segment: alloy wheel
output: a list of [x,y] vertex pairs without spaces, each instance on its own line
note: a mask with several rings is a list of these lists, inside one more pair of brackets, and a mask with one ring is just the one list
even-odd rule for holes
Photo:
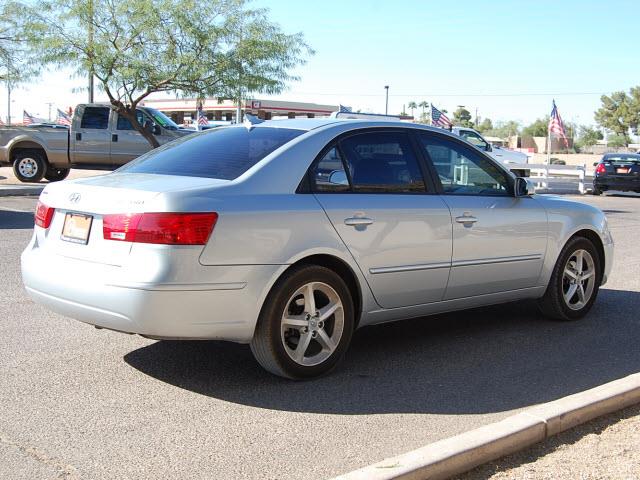
[[595,262],[592,256],[587,250],[579,249],[574,252],[568,259],[564,268],[562,281],[563,299],[568,308],[572,310],[579,310],[585,307],[591,298],[594,290],[596,278]]

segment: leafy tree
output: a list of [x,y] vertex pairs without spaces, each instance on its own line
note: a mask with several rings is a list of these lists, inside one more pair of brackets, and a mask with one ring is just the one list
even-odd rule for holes
[[601,98],[602,106],[595,112],[594,116],[596,121],[599,125],[612,131],[618,135],[623,136],[626,144],[630,141],[628,133],[630,128],[637,129],[640,119],[640,86],[630,88],[629,94],[622,91],[612,93],[611,96],[603,95]]
[[493,125],[492,122],[489,118],[485,118],[482,122],[481,121],[477,127],[476,127],[478,131],[482,133],[487,132],[493,129]]
[[596,145],[598,140],[603,140],[603,134],[599,130],[592,127],[586,126],[579,126],[579,132],[577,146],[582,147],[587,146],[591,146]]
[[414,116],[414,111],[417,107],[417,105],[415,101],[411,101],[408,103],[408,107],[411,111],[411,115]]
[[611,147],[624,147],[628,145],[629,141],[627,136],[625,135],[610,135],[607,139],[607,145]]
[[116,112],[129,120],[133,127],[142,134],[154,148],[159,144],[152,132],[139,123],[135,113],[137,105],[153,92],[171,92],[177,95],[210,96],[239,100],[251,92],[274,94],[282,91],[289,81],[297,80],[290,70],[304,62],[305,55],[314,53],[304,41],[302,33],[286,34],[275,24],[268,20],[266,9],[248,9],[246,0],[131,0],[127,1],[103,0],[40,0],[34,7],[24,6],[25,31],[30,32],[29,43],[44,64],[73,67],[80,76],[92,71]]
[[453,123],[460,126],[465,127],[473,127],[474,125],[471,119],[471,113],[463,107],[460,107],[454,112],[453,117]]
[[520,130],[520,126],[518,122],[514,121],[507,121],[505,122],[496,122],[496,125],[492,129],[482,132],[488,136],[493,136],[505,139],[518,134]]
[[523,136],[540,137],[546,137],[548,133],[549,116],[544,116],[546,117],[540,119],[536,119],[533,123],[523,128],[522,133]]
[[9,113],[10,109],[10,100],[11,90],[20,83],[29,79],[36,71],[30,57],[22,30],[19,27],[19,22],[21,5],[12,1],[0,4],[0,82],[4,83],[8,91],[7,122],[10,123]]

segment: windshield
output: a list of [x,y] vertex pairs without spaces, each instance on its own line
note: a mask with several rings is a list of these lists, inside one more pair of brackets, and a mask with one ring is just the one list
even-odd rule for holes
[[242,127],[222,127],[197,134],[190,135],[169,143],[146,154],[120,168],[118,172],[141,173],[202,177],[229,180],[235,179],[261,160],[281,146],[302,134],[304,130],[264,127],[249,129]]
[[146,112],[152,117],[155,123],[168,130],[176,130],[179,128],[177,124],[163,113],[153,108],[145,107]]

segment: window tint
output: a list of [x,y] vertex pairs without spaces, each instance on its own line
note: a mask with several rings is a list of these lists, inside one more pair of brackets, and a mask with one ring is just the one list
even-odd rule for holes
[[474,195],[509,195],[510,189],[507,174],[491,161],[469,148],[452,141],[433,135],[420,134],[419,139],[426,150],[438,174],[444,193]]
[[411,146],[408,135],[394,132],[372,132],[358,135],[347,138],[341,142],[341,149],[344,153],[347,167],[351,175],[353,190],[357,192],[406,192],[425,191],[424,180]]
[[348,177],[344,169],[344,165],[338,149],[334,147],[329,150],[315,166],[312,172],[312,180],[314,183],[314,191],[322,192],[331,191],[346,191],[350,190]]
[[[134,130],[129,120],[125,117],[118,115],[117,126],[117,130]],[[139,110],[137,110],[136,113],[137,120],[139,124],[144,126],[145,118],[143,113]]]
[[81,128],[94,129],[107,129],[108,127],[110,109],[106,107],[85,107],[84,110],[81,122]]
[[281,128],[260,127],[249,130],[243,126],[214,129],[203,133],[195,133],[151,151],[119,169],[120,172],[141,173],[203,177],[231,180],[241,175],[258,162],[278,148],[303,133],[305,131]]

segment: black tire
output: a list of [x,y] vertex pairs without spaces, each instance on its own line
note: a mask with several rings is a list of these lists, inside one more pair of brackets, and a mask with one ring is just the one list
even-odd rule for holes
[[592,195],[598,196],[602,194],[602,191],[594,187],[592,191]]
[[[567,243],[562,250],[557,261],[544,296],[538,300],[538,307],[544,315],[552,319],[564,321],[576,320],[585,316],[590,310],[597,297],[602,277],[602,260],[595,246],[589,239],[582,237],[572,237]],[[578,250],[584,250],[588,252],[594,263],[594,275],[591,279],[593,283],[593,289],[590,296],[582,307],[578,309],[573,309],[568,306],[564,294],[564,290],[568,285],[568,279],[564,276],[565,267],[573,256]]]
[[68,176],[70,172],[70,168],[57,168],[50,165],[44,176],[45,179],[51,182],[54,182],[64,180]]
[[15,175],[21,182],[30,183],[35,183],[40,182],[47,172],[47,163],[42,153],[36,150],[24,150],[17,153],[14,158],[13,165],[13,170]]
[[[250,345],[254,356],[260,365],[272,374],[291,379],[306,379],[321,376],[335,368],[342,359],[350,343],[355,324],[353,302],[349,289],[341,277],[333,271],[324,267],[313,265],[307,265],[293,268],[278,280],[267,297],[260,314],[254,336]],[[306,306],[300,307],[300,299],[296,302],[294,294],[311,282],[330,287],[340,300],[342,307],[343,326],[341,335],[332,353],[320,363],[313,365],[303,365],[292,358],[299,346],[292,350],[287,342],[301,342],[303,331],[292,329],[282,330],[282,317],[288,310],[291,314],[291,308],[302,308],[302,312],[294,313],[302,317],[306,316]],[[338,332],[339,310],[326,319],[325,332],[332,336]],[[308,352],[323,346],[315,336],[301,354]],[[323,292],[314,292],[313,296],[317,305],[321,309]]]

